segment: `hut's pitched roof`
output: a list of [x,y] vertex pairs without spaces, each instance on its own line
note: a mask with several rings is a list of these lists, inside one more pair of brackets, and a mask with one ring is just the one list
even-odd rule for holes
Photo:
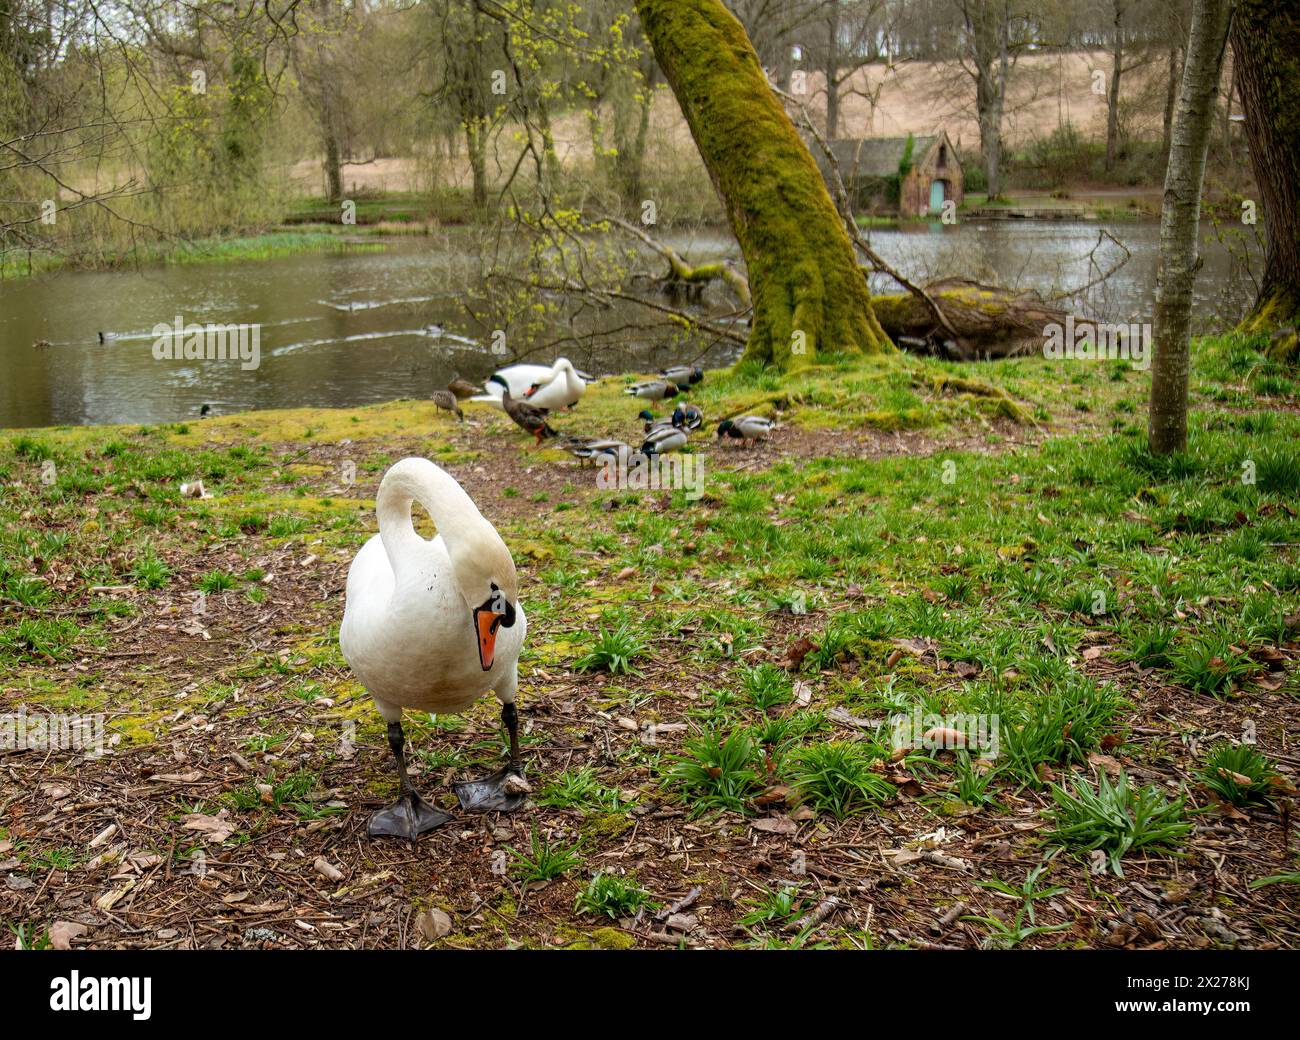
[[[842,175],[846,177],[888,177],[898,174],[900,164],[906,151],[909,136],[884,138],[838,139],[830,142],[830,148],[838,163]],[[917,136],[912,134],[913,147],[911,155],[914,163],[925,156],[935,141],[937,135]]]

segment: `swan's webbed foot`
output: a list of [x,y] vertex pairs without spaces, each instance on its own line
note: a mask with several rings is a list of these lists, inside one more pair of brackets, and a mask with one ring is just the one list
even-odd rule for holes
[[397,765],[401,794],[393,804],[373,814],[369,821],[368,832],[371,837],[392,836],[406,838],[414,842],[419,835],[447,823],[452,817],[447,813],[426,803],[413,788],[406,767],[404,746],[406,741],[399,719],[388,723],[388,740]]
[[522,806],[526,801],[531,788],[524,776],[518,738],[518,721],[516,708],[512,699],[502,705],[502,721],[509,738],[509,759],[507,765],[491,775],[480,780],[457,783],[453,787],[463,809],[472,812],[500,811],[511,812]]
[[524,804],[531,790],[519,767],[508,765],[489,776],[479,780],[457,783],[452,786],[463,809],[472,812],[502,811],[507,812],[514,811]]
[[419,835],[443,825],[452,819],[449,814],[427,803],[413,790],[407,790],[391,805],[374,813],[369,820],[368,832],[371,837],[389,836],[406,838],[414,842]]

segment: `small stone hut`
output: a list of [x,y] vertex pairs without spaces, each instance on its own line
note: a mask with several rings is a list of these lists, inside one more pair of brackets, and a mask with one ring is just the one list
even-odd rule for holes
[[[861,214],[892,215],[907,217],[937,216],[942,212],[944,203],[950,200],[960,207],[964,197],[964,183],[960,161],[946,133],[941,130],[932,135],[883,138],[848,138],[833,140],[830,145],[855,211]],[[825,156],[817,156],[825,176],[829,172]]]

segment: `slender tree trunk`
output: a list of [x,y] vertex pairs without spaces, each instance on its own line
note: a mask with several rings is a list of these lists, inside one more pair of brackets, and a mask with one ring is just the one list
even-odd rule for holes
[[850,241],[816,165],[775,94],[769,89],[760,63],[741,25],[718,0],[635,0],[644,31],[683,112],[745,257],[754,306],[745,358],[790,369],[813,363],[818,352],[876,353],[894,350],[871,310],[869,293]]
[[328,197],[331,202],[337,202],[343,198],[343,189],[340,148],[331,113],[327,110],[325,117],[323,131],[324,160]]
[[544,99],[538,98],[534,105],[539,133],[541,138],[543,153],[543,171],[548,182],[552,185],[558,184],[561,172],[559,160],[556,150],[553,129],[548,104]]
[[1294,2],[1284,4],[1271,0],[1239,0],[1232,31],[1233,55],[1239,71],[1239,94],[1246,117],[1246,134],[1255,179],[1258,185],[1266,236],[1266,257],[1259,293],[1242,330],[1252,332],[1292,327],[1290,334],[1278,338],[1273,347],[1275,355],[1294,359],[1298,349],[1294,327],[1300,317],[1300,85],[1300,10]]
[[1112,47],[1112,71],[1108,93],[1105,169],[1107,173],[1113,172],[1116,160],[1119,126],[1119,108],[1124,49],[1123,6],[1117,3],[1114,8],[1114,33]]
[[654,89],[656,66],[651,60],[621,74],[610,93],[613,112],[613,141],[612,180],[628,213],[638,209],[644,197],[643,180],[644,161]]
[[1002,172],[1003,144],[1001,136],[1001,130],[1005,106],[1010,67],[1010,6],[1006,0],[999,6],[998,61],[998,75],[994,116],[995,120],[995,144],[996,148],[995,177],[998,187],[998,195],[1002,194]]
[[1200,261],[1197,251],[1201,191],[1222,63],[1234,0],[1194,0],[1190,33],[1173,131],[1162,206],[1160,261],[1156,293],[1155,318],[1156,337],[1149,416],[1149,443],[1152,453],[1162,455],[1186,449],[1190,319],[1193,287]]
[[1009,64],[1010,13],[1005,0],[970,0],[961,6],[970,48],[969,56],[976,85],[976,112],[980,135],[981,152],[985,167],[988,199],[1000,197],[1002,193],[1001,169],[1002,151],[1001,129]]
[[826,53],[824,60],[824,70],[826,94],[826,136],[829,141],[838,137],[840,103],[838,75],[839,69],[839,25],[840,5],[839,0],[829,0]]
[[1237,89],[1237,66],[1234,53],[1232,57],[1232,68],[1229,76],[1227,92],[1224,99],[1222,127],[1222,140],[1221,144],[1224,162],[1230,165],[1232,161],[1232,124],[1231,119],[1233,103],[1233,99]]
[[987,195],[989,199],[1000,198],[1003,194],[1001,159],[1003,150],[1001,135],[1001,128],[1004,104],[1003,84],[1006,80],[1002,80],[992,90],[992,97],[988,107],[982,114],[980,120],[981,138],[986,169]]
[[645,196],[643,184],[644,164],[654,92],[654,76],[653,71],[642,79],[634,101],[634,128],[624,123],[620,131],[616,130],[616,152],[614,164],[618,187],[624,205],[630,211],[639,208]]
[[1169,49],[1169,67],[1163,121],[1162,154],[1167,157],[1169,153],[1171,142],[1171,136],[1180,76],[1180,51],[1177,47]]
[[487,133],[486,120],[470,117],[464,124],[466,138],[467,154],[471,169],[472,183],[472,198],[474,207],[479,210],[486,209],[488,196],[486,155],[487,151]]

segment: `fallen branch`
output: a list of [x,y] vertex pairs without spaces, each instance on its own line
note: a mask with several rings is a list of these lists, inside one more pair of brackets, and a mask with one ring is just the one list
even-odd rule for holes
[[[951,326],[960,332],[949,351],[955,360],[1011,356],[1041,346],[1046,325],[1065,324],[1068,313],[1032,294],[1020,293],[963,279],[947,279],[930,284],[929,290],[941,304]],[[931,314],[914,298],[906,293],[873,297],[873,308],[882,327],[893,339],[905,338],[926,339],[933,327]]]
[[1121,249],[1124,254],[1123,258],[1107,270],[1103,271],[1083,285],[1071,290],[1064,290],[1048,298],[1052,301],[1056,301],[1081,296],[1097,285],[1111,277],[1131,259],[1131,253],[1126,246],[1107,229],[1099,229],[1098,239],[1086,257],[1090,264],[1095,263],[1094,259],[1097,249],[1108,239]]
[[633,236],[664,258],[669,264],[667,283],[705,284],[714,280],[722,280],[746,308],[753,306],[748,280],[740,271],[725,261],[700,265],[691,265],[671,247],[659,242],[639,228],[616,216],[608,216],[601,219]]
[[697,328],[721,338],[729,339],[742,345],[747,344],[747,337],[738,333],[733,330],[675,308],[655,303],[640,296],[618,290],[584,285],[572,279],[567,279],[562,287],[563,291],[587,295],[607,303],[614,299],[636,303],[649,309],[668,315],[686,328]]
[[841,901],[835,896],[830,896],[817,905],[814,909],[796,921],[786,925],[784,930],[788,932],[801,933],[810,930],[823,922],[841,907]]

